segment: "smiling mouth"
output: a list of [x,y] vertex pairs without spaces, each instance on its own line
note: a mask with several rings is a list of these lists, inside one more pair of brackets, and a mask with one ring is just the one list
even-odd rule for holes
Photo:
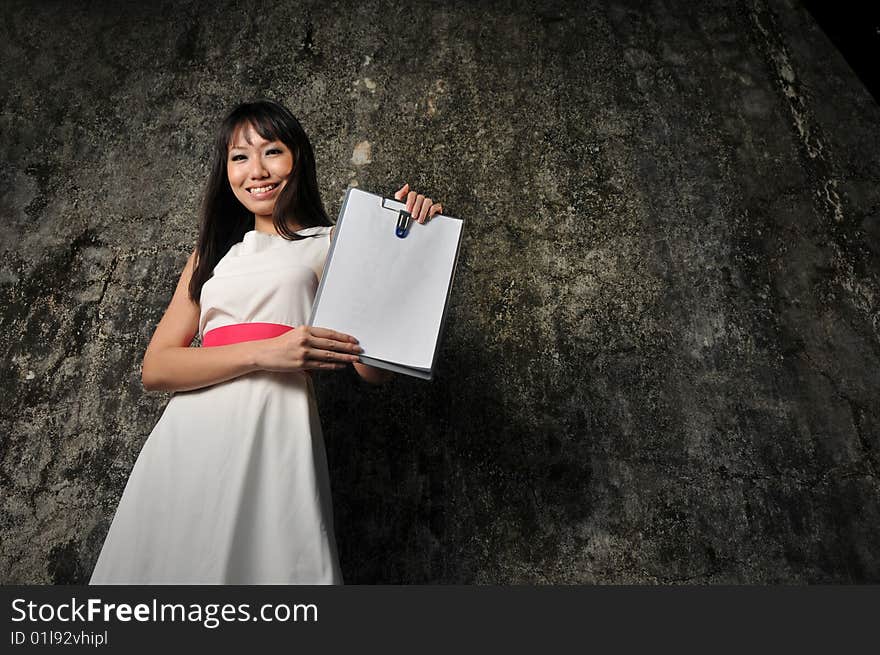
[[274,183],[266,186],[254,187],[247,189],[248,192],[253,195],[260,195],[270,191],[278,187],[279,183]]

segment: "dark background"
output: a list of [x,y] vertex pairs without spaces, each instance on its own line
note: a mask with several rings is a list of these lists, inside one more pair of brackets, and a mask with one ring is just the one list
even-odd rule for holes
[[[373,389],[349,373],[319,379],[319,400],[329,452],[341,563],[349,583],[736,583],[877,582],[880,578],[880,372],[880,108],[804,5],[794,1],[426,2],[268,2],[254,8],[222,3],[7,3],[0,19],[0,245],[0,391],[0,566],[4,582],[66,583],[87,581],[135,458],[169,397],[143,391],[140,362],[197,234],[196,214],[215,126],[232,104],[254,96],[273,96],[297,113],[314,143],[325,202],[334,217],[348,185],[389,194],[407,180],[466,221],[466,232],[435,382],[402,378]],[[352,153],[370,143],[370,163],[353,165]]]
[[880,101],[880,71],[877,64],[880,53],[880,4],[857,2],[850,0],[840,0],[833,2],[825,0],[806,0],[803,4],[843,56],[872,95],[876,101]]

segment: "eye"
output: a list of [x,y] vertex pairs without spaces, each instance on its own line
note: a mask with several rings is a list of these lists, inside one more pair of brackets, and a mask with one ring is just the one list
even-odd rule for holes
[[274,153],[272,152],[281,154],[282,152],[280,149],[276,148],[272,148],[267,151],[267,154]]
[[231,157],[231,161],[236,161],[240,158],[244,158],[245,156],[240,154],[236,154]]

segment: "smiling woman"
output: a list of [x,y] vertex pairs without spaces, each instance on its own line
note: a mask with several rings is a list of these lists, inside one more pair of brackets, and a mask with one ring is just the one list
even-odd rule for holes
[[[210,251],[214,241],[222,241],[217,248],[222,251],[240,240],[249,228],[297,239],[297,229],[321,225],[332,226],[331,221],[324,208],[318,186],[315,160],[310,140],[298,120],[284,107],[269,100],[239,105],[229,113],[221,124],[214,146],[211,173],[207,182],[201,213],[201,227],[198,246]],[[209,278],[220,253],[206,253],[206,259],[200,262],[190,290],[192,299],[197,300],[197,289]],[[252,193],[263,190],[258,187],[276,184],[276,190],[269,193]]]
[[272,215],[275,205],[275,198],[284,187],[293,166],[293,157],[289,148],[282,142],[263,138],[249,122],[237,128],[233,136],[233,144],[229,147],[228,178],[232,189],[236,197],[255,217],[256,229],[267,232],[274,232]]
[[[145,388],[175,392],[140,452],[123,493],[90,581],[94,584],[241,584],[342,583],[337,557],[327,463],[310,370],[340,370],[351,364],[364,379],[378,384],[394,374],[359,363],[356,337],[306,324],[330,246],[332,224],[321,203],[312,148],[299,122],[285,107],[267,100],[237,106],[221,124],[202,205],[198,242],[180,276],[175,292],[144,355],[142,376]],[[395,194],[421,223],[440,211],[441,207],[405,186]],[[202,348],[188,347],[197,332],[202,338]]]

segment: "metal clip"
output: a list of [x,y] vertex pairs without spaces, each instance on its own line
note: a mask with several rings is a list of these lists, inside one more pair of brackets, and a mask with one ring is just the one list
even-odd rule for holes
[[395,233],[398,238],[405,238],[409,232],[409,229],[412,223],[412,217],[410,213],[405,210],[401,210],[400,209]]

